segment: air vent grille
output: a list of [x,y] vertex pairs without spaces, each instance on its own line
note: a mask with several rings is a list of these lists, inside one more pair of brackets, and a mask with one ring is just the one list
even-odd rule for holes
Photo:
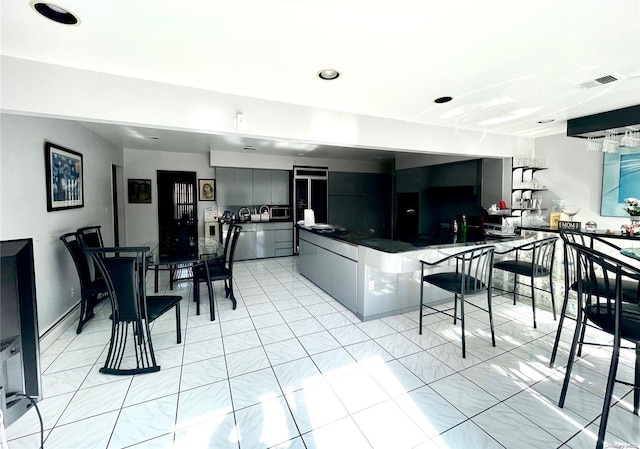
[[607,84],[618,80],[617,78],[611,75],[608,75],[595,79],[595,83],[596,82],[600,84]]
[[249,146],[244,146],[243,149],[249,151],[255,151],[258,149],[255,147],[251,146],[247,145]]
[[595,79],[587,81],[578,85],[579,88],[584,89],[588,89],[617,81],[619,78],[610,74]]

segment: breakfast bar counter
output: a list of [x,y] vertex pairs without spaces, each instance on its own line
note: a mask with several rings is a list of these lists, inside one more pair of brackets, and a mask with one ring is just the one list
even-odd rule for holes
[[[364,321],[411,311],[419,309],[421,260],[434,262],[448,255],[461,251],[467,245],[495,245],[500,252],[523,242],[520,236],[505,238],[488,238],[482,235],[468,234],[464,240],[453,234],[424,238],[415,244],[373,237],[367,234],[316,230],[299,226],[299,249],[298,266],[299,272],[332,296]],[[436,287],[427,285],[425,289],[425,298],[431,304],[450,298],[450,294]],[[444,270],[442,266],[429,268],[430,273]]]

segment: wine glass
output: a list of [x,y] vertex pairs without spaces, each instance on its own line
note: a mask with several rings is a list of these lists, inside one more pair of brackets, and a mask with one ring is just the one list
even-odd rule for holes
[[568,215],[571,222],[572,220],[573,222],[573,217],[579,213],[581,209],[582,208],[576,207],[563,207],[562,212]]

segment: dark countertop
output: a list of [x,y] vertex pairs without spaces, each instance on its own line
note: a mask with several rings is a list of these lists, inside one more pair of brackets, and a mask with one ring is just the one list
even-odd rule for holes
[[[640,241],[640,236],[636,235],[623,234],[619,231],[610,233],[604,230],[599,230],[592,232],[588,233],[601,237],[631,240]],[[523,226],[518,229],[525,230],[543,232],[558,233],[561,231],[553,229],[549,227],[531,227]],[[582,229],[582,232],[587,232]]]
[[447,232],[420,235],[410,241],[403,241],[377,237],[369,232],[344,230],[324,231],[311,229],[304,227],[300,228],[315,234],[320,235],[354,245],[359,245],[389,253],[400,253],[430,247],[465,246],[469,245],[490,244],[499,241],[503,241],[520,239],[520,236],[508,237],[505,238],[486,236],[479,232],[474,230],[468,231],[466,237],[459,234]]

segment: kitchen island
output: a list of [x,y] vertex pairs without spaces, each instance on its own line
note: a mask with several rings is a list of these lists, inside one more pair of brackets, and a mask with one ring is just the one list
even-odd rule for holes
[[[405,242],[375,237],[365,233],[349,232],[344,230],[332,231],[319,230],[300,226],[300,234],[298,268],[299,272],[332,296],[364,321],[417,310],[419,306],[421,261],[434,262],[448,255],[461,251],[467,245],[495,245],[501,252],[522,242],[520,236],[501,238],[488,238],[481,234],[468,233],[464,239],[455,234],[441,234],[418,239],[413,244]],[[431,285],[425,285],[425,301],[432,304],[450,299],[451,294]],[[447,270],[446,265],[425,269],[430,273]]]

